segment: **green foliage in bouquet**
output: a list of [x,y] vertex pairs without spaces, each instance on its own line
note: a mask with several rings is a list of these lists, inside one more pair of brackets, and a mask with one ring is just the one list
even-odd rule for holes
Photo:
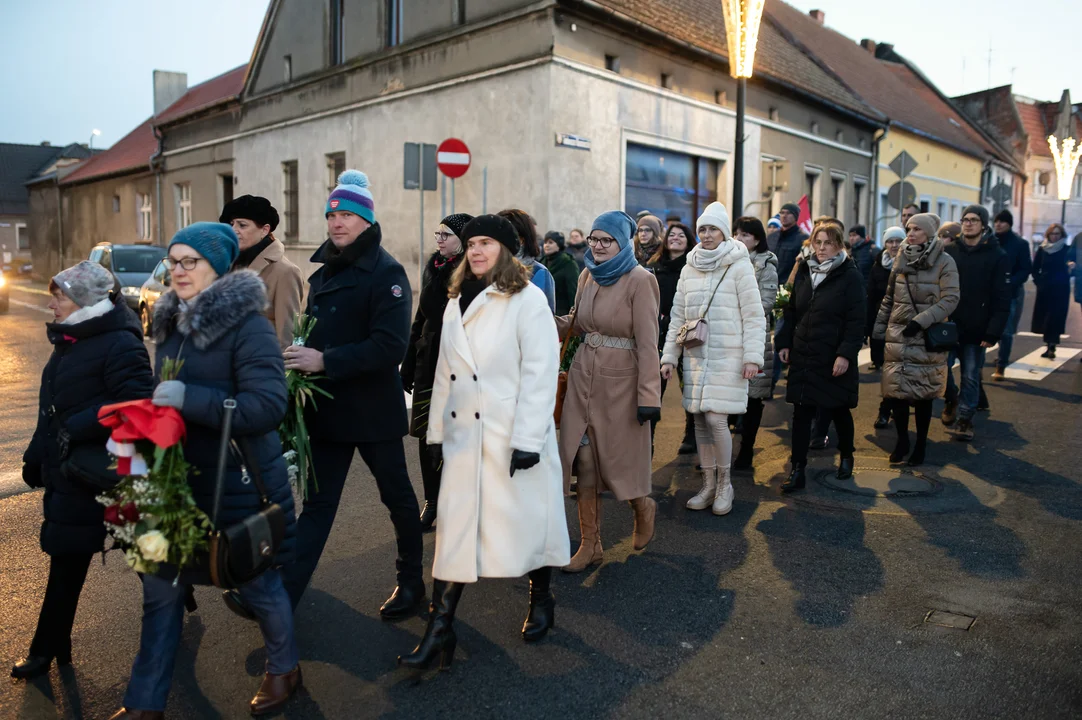
[[[305,407],[309,402],[316,408],[316,394],[332,399],[331,393],[318,386],[318,382],[326,377],[322,375],[311,375],[288,369],[286,373],[288,403],[287,412],[279,428],[279,434],[288,470],[290,482],[298,491],[303,499],[307,499],[310,480],[313,491],[318,492],[318,486],[312,462],[311,440],[307,430],[304,414]],[[293,319],[293,345],[305,346],[318,319],[299,312]]]

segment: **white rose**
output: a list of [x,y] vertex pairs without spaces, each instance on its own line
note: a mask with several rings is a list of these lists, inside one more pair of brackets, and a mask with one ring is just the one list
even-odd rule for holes
[[163,562],[167,560],[167,555],[169,547],[169,542],[159,530],[152,530],[140,536],[136,541],[142,555],[145,560],[153,562]]

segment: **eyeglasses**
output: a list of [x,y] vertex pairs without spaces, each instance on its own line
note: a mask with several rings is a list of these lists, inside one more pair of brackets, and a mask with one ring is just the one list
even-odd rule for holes
[[637,233],[641,235],[644,234],[651,234],[654,232],[652,228],[645,226],[638,229]]
[[191,271],[195,269],[199,261],[204,260],[206,258],[188,256],[178,260],[170,257],[164,258],[163,263],[168,270],[173,271],[178,265],[186,271]]
[[434,231],[434,237],[437,242],[443,241],[443,242],[447,241],[450,237],[458,237],[452,232],[446,232]]
[[969,223],[979,223],[981,218],[968,217],[964,217],[961,221],[962,224]]
[[599,238],[591,235],[587,239],[587,244],[591,247],[599,247],[603,249],[607,249],[616,241],[612,238]]

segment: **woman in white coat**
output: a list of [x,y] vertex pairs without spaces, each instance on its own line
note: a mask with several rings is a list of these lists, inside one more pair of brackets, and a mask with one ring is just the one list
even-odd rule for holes
[[563,478],[553,417],[559,367],[557,330],[544,293],[530,282],[529,270],[514,257],[520,242],[509,220],[487,214],[470,221],[461,231],[467,259],[452,275],[432,393],[427,438],[431,463],[442,466],[430,615],[425,634],[413,653],[399,657],[399,665],[423,670],[439,655],[441,669],[449,667],[457,643],[452,621],[464,585],[484,577],[503,578],[530,575],[530,606],[522,632],[525,641],[541,640],[554,624],[554,598],[550,590],[551,567],[567,565],[570,555],[563,496]]
[[[766,321],[755,271],[745,244],[732,240],[728,213],[720,202],[709,204],[695,226],[701,243],[692,250],[679,280],[661,364],[662,377],[669,378],[682,354],[684,366],[684,408],[695,416],[697,444],[703,479],[702,490],[687,502],[688,509],[700,510],[710,507],[715,515],[725,515],[731,511],[734,494],[730,479],[732,444],[727,415],[746,413],[749,383],[763,368],[766,337]],[[704,318],[707,328],[706,343],[690,347],[680,342],[681,328],[687,323]]]

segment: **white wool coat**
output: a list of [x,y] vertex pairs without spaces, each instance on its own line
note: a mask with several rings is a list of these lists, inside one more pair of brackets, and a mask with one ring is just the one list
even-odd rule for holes
[[[742,243],[729,239],[713,251],[704,251],[699,245],[692,249],[679,279],[671,313],[671,319],[661,363],[676,365],[683,353],[684,373],[684,408],[691,413],[743,414],[747,410],[749,383],[743,377],[743,365],[749,363],[763,368],[766,342],[766,321],[755,271],[746,248]],[[688,320],[703,316],[704,311],[709,328],[707,344],[686,350],[675,342],[681,327]],[[711,294],[717,285],[717,292],[707,308]]]
[[[571,559],[563,496],[563,479],[553,415],[559,368],[559,343],[556,328],[545,294],[532,284],[510,297],[490,286],[474,299],[463,317],[458,299],[453,297],[446,308],[428,419],[427,443],[444,445],[433,576],[443,581],[474,582],[480,577],[518,577],[543,566],[564,567]],[[512,449],[541,454],[539,464],[510,474]]]

